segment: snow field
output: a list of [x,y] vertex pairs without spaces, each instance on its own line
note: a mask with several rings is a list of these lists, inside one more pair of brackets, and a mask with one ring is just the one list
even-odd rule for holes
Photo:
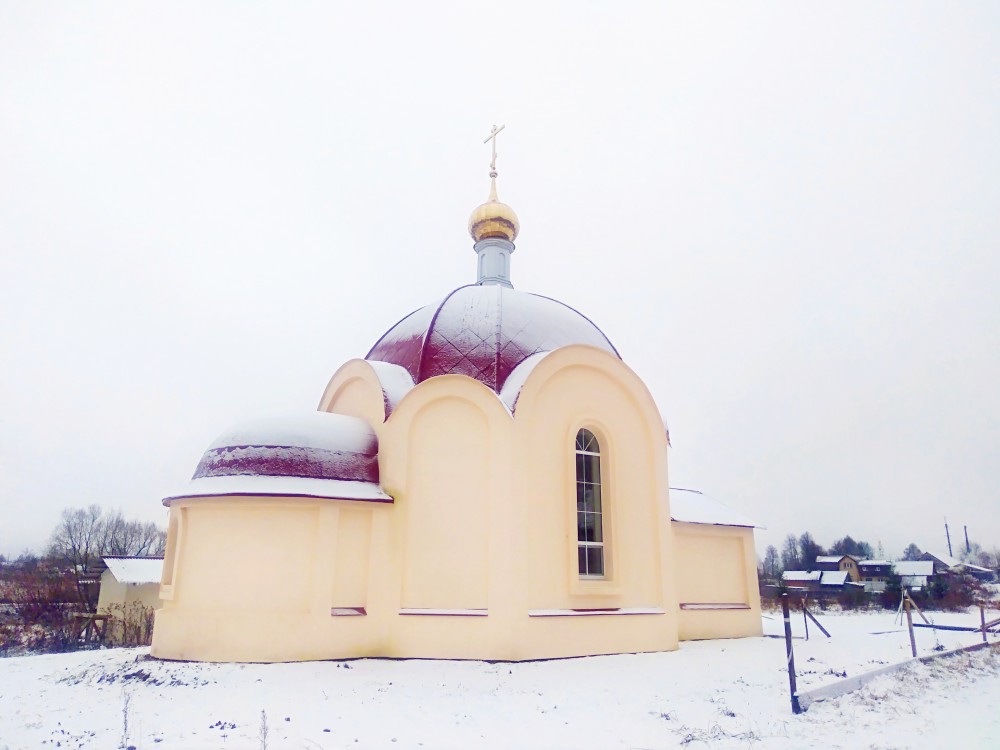
[[[444,661],[365,659],[352,661],[262,665],[177,663],[149,659],[147,649],[119,649],[1,659],[0,664],[0,750],[35,748],[117,748],[122,737],[123,701],[129,699],[129,744],[140,750],[155,748],[258,748],[261,710],[269,724],[268,748],[668,748],[680,747],[804,749],[1000,748],[1000,715],[994,703],[1000,692],[1000,653],[994,648],[913,667],[878,679],[856,692],[816,704],[799,717],[790,712],[783,640],[766,638],[685,643],[678,652],[594,657],[518,664]],[[810,640],[804,641],[801,614],[792,613],[800,691],[910,658],[906,629],[893,622],[894,613],[816,614],[834,638],[827,639],[810,624]],[[917,630],[920,655],[982,641],[980,634]],[[942,624],[976,624],[979,612],[931,616]],[[766,633],[781,633],[780,614],[764,619]]]

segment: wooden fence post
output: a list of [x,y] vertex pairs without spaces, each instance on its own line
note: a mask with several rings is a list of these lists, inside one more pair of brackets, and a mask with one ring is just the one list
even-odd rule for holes
[[819,629],[826,637],[831,638],[831,635],[815,617],[812,612],[807,609],[806,608],[805,613],[808,617]]
[[904,597],[905,612],[907,623],[912,654],[913,658],[917,656],[917,648],[916,648],[914,631],[911,612],[911,605],[909,597]]
[[983,603],[979,604],[981,618],[982,638],[984,643],[988,642],[987,638],[987,634],[985,612],[985,608]]
[[789,606],[789,596],[787,592],[781,595],[783,617],[787,660],[792,710],[794,714],[802,713],[797,694],[791,630]]
[[917,612],[926,625],[933,625],[917,604],[912,598],[908,590],[904,590],[904,594],[909,601],[912,606]]
[[808,597],[804,596],[801,602],[803,617],[804,626],[805,632],[805,640],[808,641],[809,639],[809,630],[807,614],[807,601]]

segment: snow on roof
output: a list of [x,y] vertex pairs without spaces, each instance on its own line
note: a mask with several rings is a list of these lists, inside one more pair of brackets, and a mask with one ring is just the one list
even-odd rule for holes
[[992,569],[976,565],[969,563],[961,563],[965,568],[985,573],[995,573]]
[[392,363],[375,360],[370,360],[366,362],[371,366],[379,380],[382,388],[386,409],[386,415],[392,412],[405,395],[414,387],[414,382],[409,372],[403,367]]
[[372,453],[377,442],[374,430],[363,420],[356,417],[316,411],[286,413],[272,413],[248,420],[235,426],[218,436],[208,450],[236,446],[293,446],[334,451],[349,451],[359,453]]
[[823,571],[820,581],[821,585],[826,585],[843,586],[849,575],[847,571]]
[[859,561],[859,565],[866,566],[888,566],[892,564],[891,561],[886,560],[882,559],[867,559]]
[[895,573],[901,576],[928,576],[933,575],[933,561],[897,561],[893,563],[893,569]]
[[573,308],[557,300],[499,285],[470,284],[452,291],[439,303],[422,308],[399,322],[383,335],[364,358],[368,361],[376,360],[394,363],[406,368],[416,383],[444,374],[463,374],[479,380],[499,394],[509,375],[520,363],[533,354],[575,344],[591,345],[618,356],[618,352],[600,329],[588,318]]
[[924,554],[929,555],[941,563],[950,568],[954,568],[962,564],[961,561],[951,556],[934,552],[928,552]]
[[949,568],[962,568],[973,571],[992,574],[994,571],[990,569],[960,560],[951,556],[932,552],[925,552],[924,555],[932,557]]
[[844,554],[840,555],[821,555],[816,557],[816,563],[837,563],[845,557],[857,560],[858,558],[852,555]]
[[162,576],[163,558],[106,556],[103,559],[109,570],[118,582],[128,584],[145,584],[154,583],[159,584]]
[[522,387],[533,370],[550,352],[544,351],[533,354],[524,360],[511,372],[500,391],[500,398],[513,414]]
[[782,579],[786,581],[820,581],[822,575],[822,571],[787,571],[787,570],[782,573]]
[[746,516],[697,490],[678,488],[670,488],[670,503],[671,517],[673,521],[702,524],[747,527],[754,528],[758,525]]
[[278,476],[378,483],[378,443],[376,434],[365,420],[356,417],[317,411],[287,414],[272,414],[249,421],[223,434],[205,451],[191,479],[230,476]]
[[371,482],[286,476],[249,475],[201,477],[193,480],[183,489],[165,498],[162,503],[168,507],[173,500],[196,497],[229,496],[283,496],[357,500],[379,502],[392,502],[392,497],[386,494],[379,485]]

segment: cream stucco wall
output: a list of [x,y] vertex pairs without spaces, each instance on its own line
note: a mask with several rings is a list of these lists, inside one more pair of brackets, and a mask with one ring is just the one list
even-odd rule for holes
[[[616,357],[588,347],[570,346],[549,354],[536,366],[522,388],[515,411],[515,495],[523,499],[519,530],[527,542],[527,609],[598,610],[604,608],[628,610],[660,610],[662,614],[604,618],[599,626],[609,631],[604,650],[592,643],[593,652],[663,650],[676,648],[676,621],[674,583],[670,570],[671,546],[666,467],[666,439],[659,413],[642,381]],[[584,580],[578,576],[574,444],[578,429],[589,428],[601,444],[606,577],[602,580]],[[565,637],[579,625],[531,619],[529,630],[552,631],[554,638]]]
[[[324,393],[320,409],[365,418],[378,433],[380,483],[394,503],[282,497],[205,497],[172,501],[162,593],[166,602],[157,615],[152,654],[168,659],[267,661],[337,658],[369,655],[516,660],[604,653],[671,650],[681,637],[759,633],[759,599],[746,588],[746,561],[753,556],[752,535],[704,537],[737,571],[743,599],[758,618],[754,627],[740,613],[689,619],[678,607],[678,591],[695,592],[675,565],[701,531],[671,530],[664,431],[656,406],[640,379],[615,356],[587,346],[570,346],[544,356],[524,382],[513,415],[493,390],[460,374],[432,378],[414,387],[389,411],[378,377],[368,363],[354,359],[337,372]],[[604,580],[580,580],[576,566],[574,437],[585,426],[601,440],[607,571]],[[707,570],[693,572],[694,580],[714,587]],[[731,579],[735,571],[720,566],[714,572]],[[743,545],[741,558],[726,544]]]
[[762,632],[761,610],[753,532],[752,528],[673,522],[672,527],[676,545],[676,571],[680,611],[679,636],[681,640],[759,636]]
[[118,581],[109,570],[105,570],[101,578],[101,584],[97,608],[98,613],[107,613],[112,605],[127,607],[135,603],[139,603],[148,608],[159,608],[162,603],[159,594],[160,585],[156,583],[136,584],[125,584]]
[[333,607],[371,607],[373,598],[369,580],[368,552],[374,540],[386,548],[387,507],[380,504],[286,497],[262,498],[236,498],[189,499],[173,504],[169,513],[182,519],[169,531],[168,550],[175,552],[173,569],[164,573],[165,580],[172,580],[163,608],[157,612],[152,654],[179,659],[238,661],[287,661],[377,654],[381,622],[377,605],[372,617],[330,616]]

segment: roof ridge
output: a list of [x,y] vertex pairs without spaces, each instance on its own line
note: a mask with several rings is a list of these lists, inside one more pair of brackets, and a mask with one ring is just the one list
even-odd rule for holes
[[[415,382],[419,382],[423,380],[422,376],[426,352],[427,341],[434,329],[435,324],[441,312],[446,304],[457,292],[468,287],[477,285],[471,284],[466,284],[454,289],[445,296],[438,305],[425,329],[421,342],[420,348],[420,352],[417,363]],[[386,335],[393,330],[391,328]]]

